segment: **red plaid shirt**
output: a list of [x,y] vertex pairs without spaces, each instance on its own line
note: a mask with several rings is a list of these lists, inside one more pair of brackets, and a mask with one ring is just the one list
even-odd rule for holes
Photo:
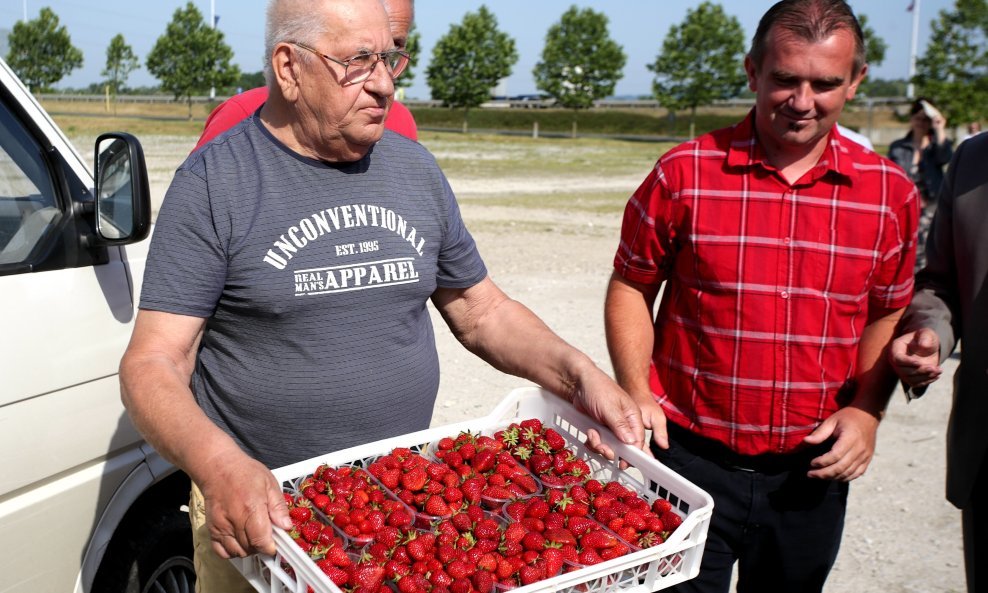
[[828,147],[815,167],[791,185],[768,162],[754,135],[752,112],[742,123],[689,141],[666,153],[627,204],[615,268],[626,280],[653,285],[667,281],[655,325],[655,342],[650,373],[651,388],[670,421],[746,455],[791,452],[823,420],[846,403],[853,390],[859,340],[867,323],[907,305],[911,299],[919,206],[916,190],[903,171],[890,161],[832,133]]

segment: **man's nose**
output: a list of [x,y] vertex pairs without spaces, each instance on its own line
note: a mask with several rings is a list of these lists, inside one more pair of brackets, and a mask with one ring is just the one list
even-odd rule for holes
[[811,84],[807,83],[803,83],[796,86],[793,91],[790,100],[790,104],[793,110],[800,112],[806,112],[812,110],[814,102],[814,93]]
[[378,60],[374,65],[370,75],[364,83],[365,88],[372,93],[387,97],[393,95],[395,91],[394,79],[388,69],[383,60]]

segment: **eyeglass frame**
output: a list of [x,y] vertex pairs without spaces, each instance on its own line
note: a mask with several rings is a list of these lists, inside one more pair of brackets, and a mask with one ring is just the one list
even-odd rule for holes
[[[410,54],[406,51],[398,49],[394,49],[381,52],[366,52],[357,54],[341,61],[318,50],[304,43],[296,41],[290,41],[289,43],[295,46],[306,50],[332,62],[344,67],[344,73],[343,80],[349,84],[357,84],[362,83],[371,77],[377,64],[383,62],[385,63],[385,70],[391,76],[392,80],[396,80],[406,69],[410,61]],[[366,76],[358,80],[349,80],[347,74],[351,62],[358,58],[370,57],[372,55],[377,56],[377,60],[374,61],[370,67]],[[385,56],[397,54],[405,58],[401,68],[396,74],[392,71],[388,71],[387,61]]]

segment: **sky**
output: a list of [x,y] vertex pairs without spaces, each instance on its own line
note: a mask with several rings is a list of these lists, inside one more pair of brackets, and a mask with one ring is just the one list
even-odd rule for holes
[[[424,72],[436,41],[467,14],[484,5],[496,16],[499,29],[514,38],[519,57],[511,76],[496,90],[496,94],[517,95],[537,92],[531,72],[541,55],[546,32],[570,6],[587,7],[608,15],[610,36],[622,46],[627,56],[623,78],[616,84],[615,96],[649,95],[654,74],[647,69],[661,51],[663,38],[671,26],[682,22],[688,10],[697,6],[701,0],[417,0],[415,23],[421,35],[421,53],[412,86],[405,92],[408,99],[429,99]],[[0,29],[9,29],[26,14],[29,20],[37,17],[41,7],[50,6],[67,28],[74,45],[83,51],[84,65],[67,76],[56,88],[83,88],[100,79],[110,38],[121,32],[142,61],[166,27],[176,9],[185,5],[185,0],[0,0]],[[874,77],[891,79],[908,77],[914,13],[907,10],[911,3],[917,4],[920,22],[917,53],[922,55],[930,35],[930,24],[942,10],[953,10],[954,0],[850,0],[855,13],[868,16],[868,23],[888,45],[884,63],[870,70]],[[234,60],[245,73],[262,70],[265,0],[193,0],[208,22],[210,14],[218,16],[218,26],[234,53]],[[725,11],[739,20],[749,42],[761,15],[773,4],[775,0],[719,0]],[[158,83],[143,67],[130,74],[128,86],[150,86]]]

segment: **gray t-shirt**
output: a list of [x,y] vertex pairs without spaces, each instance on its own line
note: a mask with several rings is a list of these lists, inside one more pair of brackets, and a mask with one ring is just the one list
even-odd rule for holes
[[451,189],[432,156],[421,145],[388,131],[362,161],[336,166],[302,157],[287,149],[266,130],[256,114],[190,156],[177,172],[160,210],[150,247],[140,307],[207,319],[191,386],[203,411],[238,442],[247,453],[274,468],[328,452],[429,427],[439,382],[439,364],[427,302],[437,287],[467,288],[483,280],[488,273],[461,216]]

